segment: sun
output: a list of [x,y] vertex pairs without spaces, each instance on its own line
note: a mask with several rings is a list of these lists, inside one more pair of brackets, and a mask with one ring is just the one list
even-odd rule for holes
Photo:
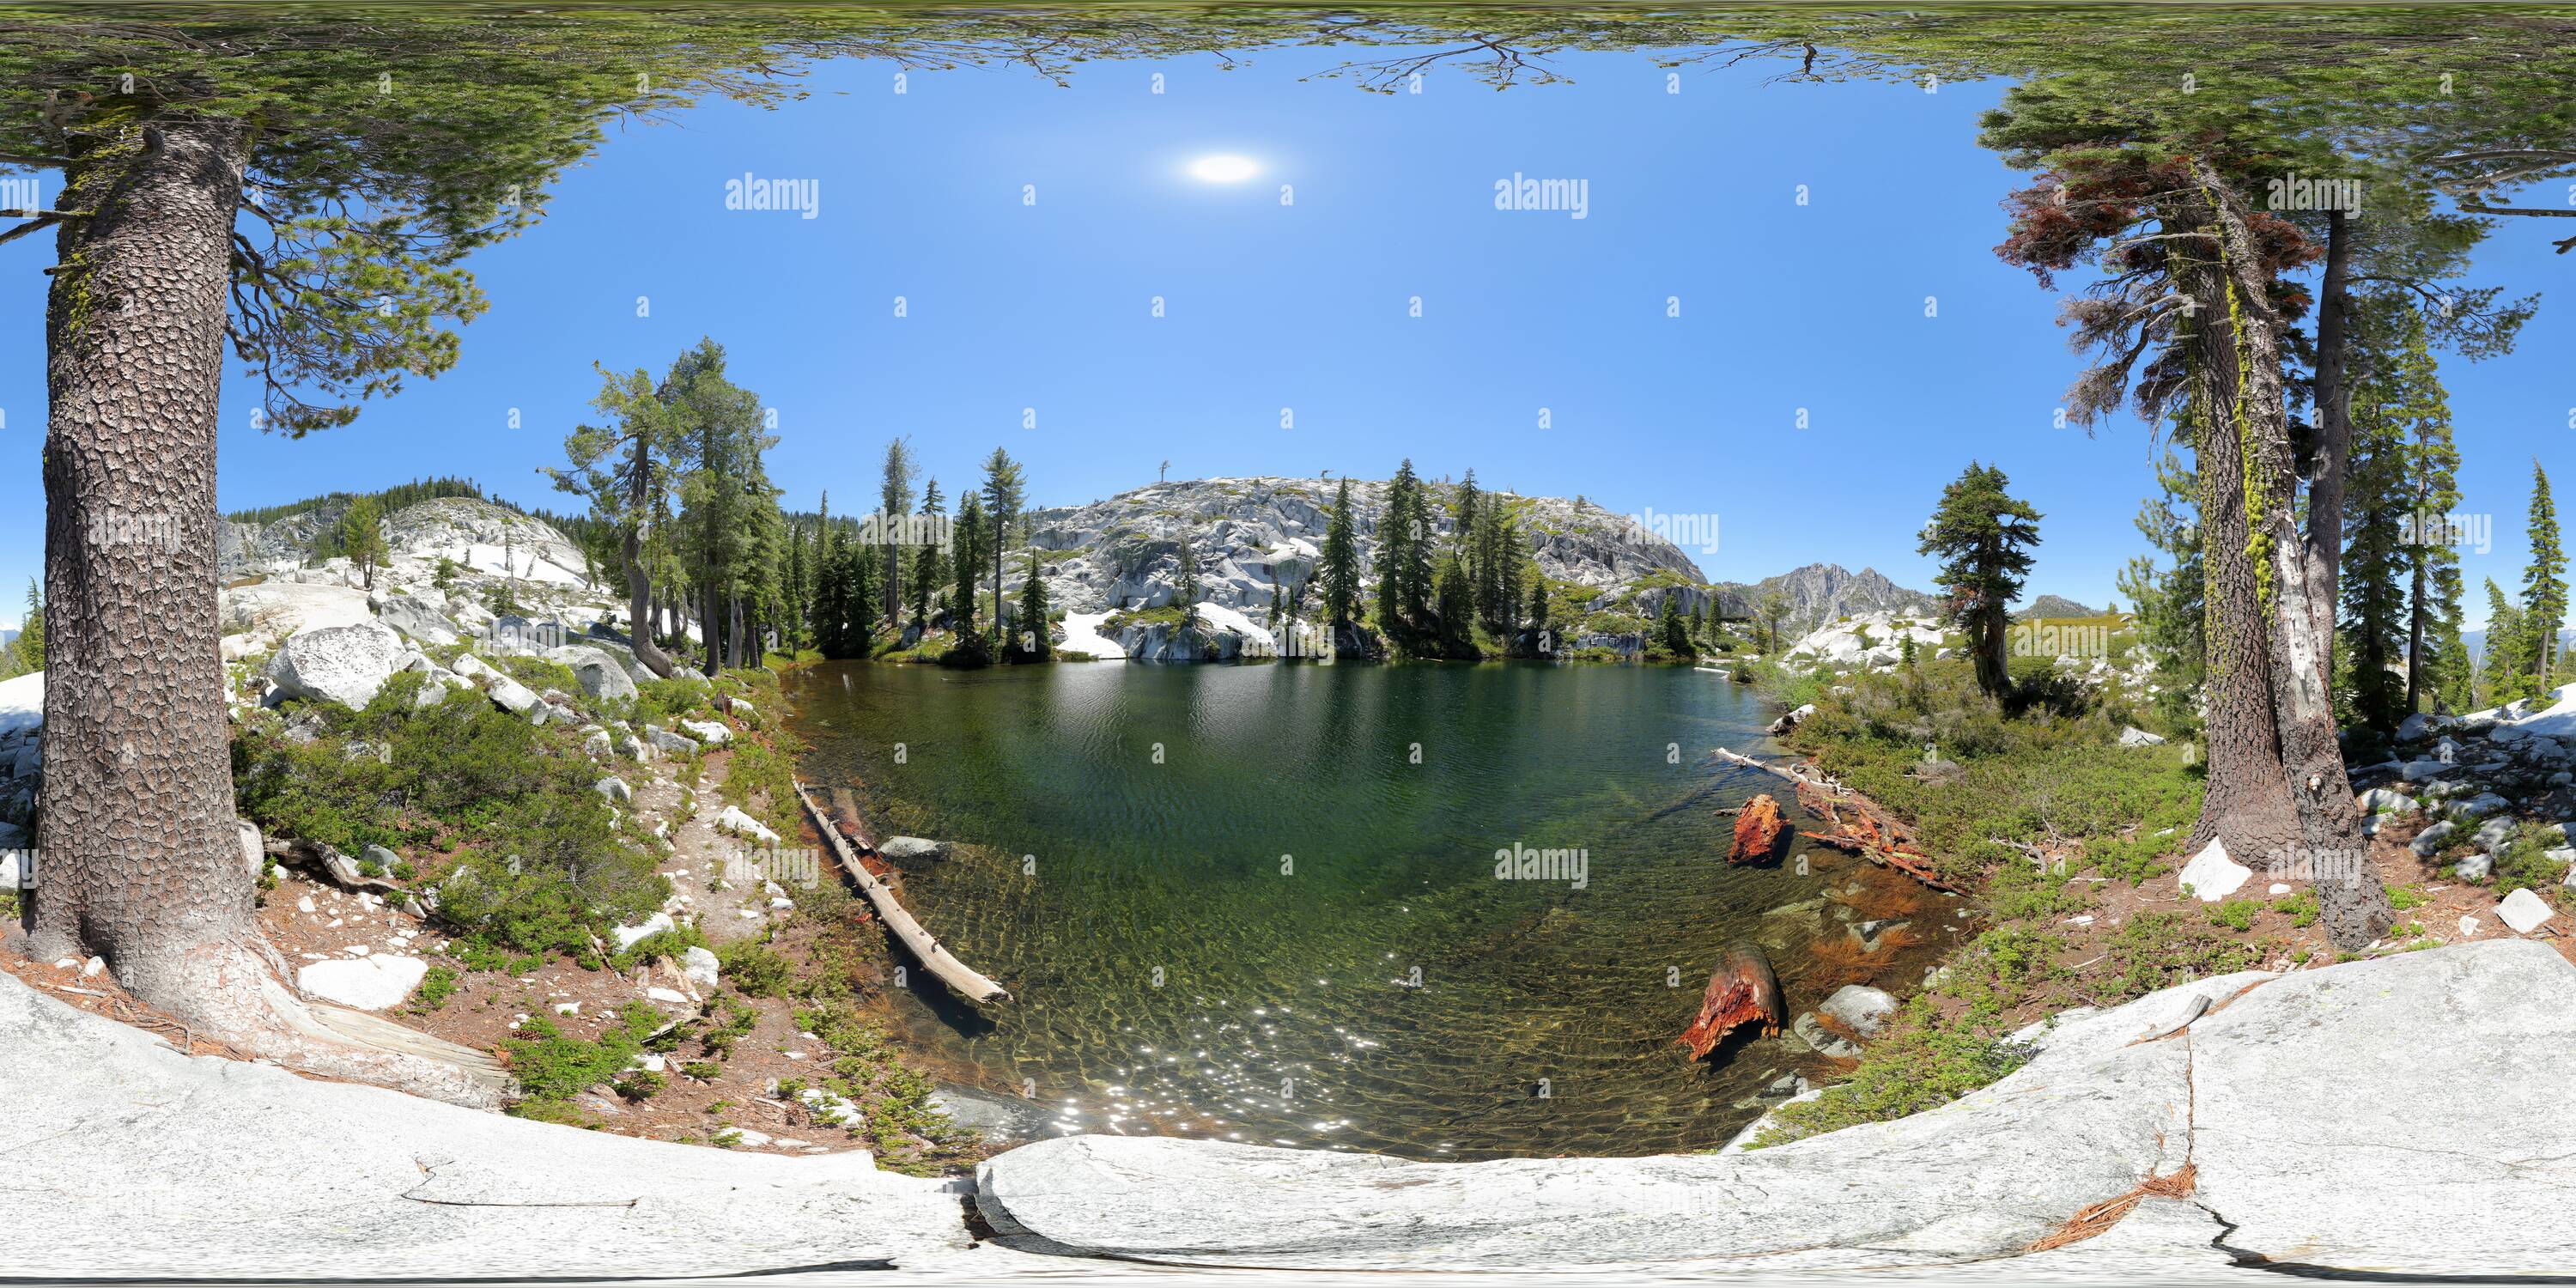
[[1251,159],[1234,155],[1214,155],[1198,159],[1189,165],[1189,172],[1200,180],[1216,183],[1230,183],[1239,182],[1257,173],[1258,167]]

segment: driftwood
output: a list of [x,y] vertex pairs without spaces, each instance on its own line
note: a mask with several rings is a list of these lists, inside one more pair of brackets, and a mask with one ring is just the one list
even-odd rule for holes
[[328,844],[304,840],[273,839],[266,842],[263,849],[266,854],[308,867],[319,868],[338,886],[351,890],[378,890],[409,897],[412,893],[394,881],[364,876],[355,860]]
[[1694,1061],[1705,1057],[1730,1031],[1749,1022],[1760,1021],[1762,1037],[1774,1036],[1780,1031],[1783,1015],[1782,997],[1772,968],[1759,948],[1740,941],[1728,947],[1723,965],[1711,976],[1695,1019],[1676,1040]]
[[1730,864],[1767,863],[1775,857],[1786,828],[1786,822],[1776,800],[1767,794],[1758,794],[1745,803],[1736,817],[1732,847],[1727,859]]
[[798,797],[848,875],[872,904],[881,920],[912,955],[943,984],[971,1002],[986,1003],[1010,1000],[1010,995],[1001,985],[964,964],[939,943],[901,905],[890,888],[866,868],[861,850],[842,834],[834,820],[800,783],[794,786]]
[[1937,874],[1929,857],[1921,853],[1900,829],[1878,818],[1874,813],[1853,804],[1850,819],[1837,819],[1831,832],[1802,831],[1801,835],[1819,844],[1848,853],[1859,855],[1914,879],[1930,887],[1955,894],[1963,891]]

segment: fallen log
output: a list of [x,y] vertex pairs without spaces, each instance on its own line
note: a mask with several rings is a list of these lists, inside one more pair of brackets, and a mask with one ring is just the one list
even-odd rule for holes
[[1733,845],[1727,857],[1731,865],[1768,863],[1776,856],[1786,825],[1776,799],[1766,793],[1754,796],[1743,806],[1734,823]]
[[1689,1060],[1703,1059],[1732,1029],[1759,1020],[1763,1037],[1777,1036],[1783,1021],[1781,994],[1772,968],[1758,946],[1740,942],[1728,946],[1724,963],[1711,976],[1695,1019],[1675,1041],[1687,1050]]
[[832,824],[863,853],[872,851],[876,848],[867,834],[858,810],[854,793],[849,788],[829,788]]
[[800,783],[793,788],[845,871],[868,899],[887,928],[923,966],[958,995],[976,1003],[1008,1001],[1011,995],[998,983],[967,966],[936,941],[899,902],[891,889],[868,869],[856,847],[841,834],[836,824]]
[[320,869],[333,883],[344,889],[356,891],[378,890],[409,898],[411,892],[394,881],[364,875],[357,862],[334,847],[324,843],[300,839],[270,839],[262,847],[267,855],[289,861],[301,866]]

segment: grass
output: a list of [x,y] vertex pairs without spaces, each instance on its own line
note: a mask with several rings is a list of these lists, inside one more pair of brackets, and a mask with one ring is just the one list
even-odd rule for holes
[[[2094,902],[2086,874],[2137,884],[2157,875],[2196,821],[2204,783],[2184,744],[2123,749],[2116,740],[2127,725],[2160,729],[2114,691],[2092,692],[2057,675],[2044,659],[2024,659],[2011,691],[1999,700],[1978,691],[1969,662],[1922,660],[1893,672],[1842,676],[1765,661],[1748,669],[1767,697],[1787,707],[1813,702],[1817,709],[1786,740],[1845,783],[1911,820],[1917,840],[1943,879],[1981,895],[1984,925],[1864,1051],[1848,1077],[1815,1099],[1779,1110],[1758,1145],[1922,1112],[2003,1077],[2030,1057],[2007,1036],[2033,1006],[2076,998],[2069,939],[2055,928]],[[2243,969],[2261,954],[2225,932],[2249,930],[2265,905],[2238,899],[2201,915],[2150,914],[2133,917],[2113,943],[2109,977],[2086,976],[2083,999],[2108,1005],[2193,976]]]
[[1918,997],[1899,1012],[1887,1033],[1866,1049],[1848,1078],[1827,1088],[1814,1100],[1783,1106],[1749,1146],[1763,1148],[1853,1125],[1891,1120],[1935,1108],[2008,1075],[2031,1059],[2032,1050],[1988,1037],[1969,1024],[1943,1021],[1927,1000]]

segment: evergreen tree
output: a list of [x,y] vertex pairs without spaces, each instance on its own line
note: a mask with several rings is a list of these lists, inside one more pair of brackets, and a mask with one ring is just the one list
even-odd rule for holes
[[1533,572],[1529,579],[1529,602],[1526,619],[1526,628],[1531,634],[1530,646],[1533,653],[1543,656],[1554,652],[1559,642],[1555,636],[1545,578]]
[[1464,562],[1454,551],[1442,560],[1436,583],[1436,605],[1439,651],[1442,656],[1457,658],[1474,657],[1477,651],[1473,634],[1475,615],[1475,593]]
[[1680,597],[1676,588],[1667,588],[1663,597],[1658,626],[1658,640],[1663,651],[1677,659],[1690,659],[1696,656],[1680,607]]
[[1380,524],[1377,576],[1380,626],[1398,650],[1415,651],[1420,647],[1431,617],[1432,576],[1430,519],[1424,487],[1407,458],[1389,486]]
[[830,518],[828,492],[822,493],[810,617],[814,647],[829,660],[852,656],[848,643],[852,591],[837,528]]
[[986,503],[984,521],[992,538],[989,549],[993,581],[993,619],[996,631],[1005,629],[1003,606],[1003,562],[1004,548],[1017,521],[1024,496],[1022,467],[998,446],[984,464],[983,498]]
[[1322,585],[1329,629],[1348,623],[1359,600],[1361,584],[1355,521],[1352,511],[1349,479],[1340,480],[1319,559],[1318,578]]
[[2473,677],[2472,707],[2497,706],[2523,694],[2528,686],[2519,664],[2528,655],[2525,644],[2525,617],[2491,578],[2484,580],[2489,610],[2484,644],[2477,659]]
[[[928,629],[930,598],[946,576],[941,543],[934,541],[921,546],[915,556],[910,595],[914,619]],[[927,481],[924,488],[919,512],[930,521],[926,526],[934,534],[945,514],[945,503],[935,476]]]
[[46,631],[45,614],[40,582],[31,576],[26,597],[23,619],[18,636],[7,647],[17,674],[29,674],[46,669]]
[[1776,654],[1780,646],[1780,628],[1789,610],[1788,601],[1777,591],[1766,594],[1756,608],[1757,617],[1762,633],[1761,651],[1766,655]]
[[342,515],[336,529],[338,550],[361,571],[364,587],[371,591],[374,572],[388,556],[388,548],[381,530],[381,516],[375,498],[362,496],[352,501]]
[[1508,652],[1517,652],[1524,581],[1538,581],[1530,567],[1528,552],[1517,522],[1508,510],[1490,497],[1486,507],[1494,513],[1492,524],[1496,531],[1492,559],[1497,618],[1492,628]]
[[1951,590],[1950,617],[1969,639],[1980,688],[1991,696],[2004,697],[2010,684],[2005,650],[2010,604],[2018,596],[2033,560],[2027,549],[2038,544],[2037,524],[2042,515],[2007,493],[2008,480],[2001,469],[1973,463],[1946,490],[1925,532],[1918,552],[1943,556],[1942,583]]
[[2159,704],[2170,719],[2190,720],[2198,710],[2194,696],[2205,674],[2207,618],[2200,533],[2196,505],[2200,491],[2198,475],[2183,455],[2194,431],[2188,411],[2174,417],[2173,443],[2153,468],[2161,491],[2143,503],[2135,523],[2152,547],[2172,560],[2170,566],[2159,566],[2154,554],[2133,557],[2117,579],[2118,588],[2132,601],[2142,641],[2154,650]]
[[2408,564],[2405,547],[2413,497],[2408,478],[2409,452],[2402,427],[2364,385],[2351,410],[2353,432],[2347,474],[2340,583],[2342,644],[2337,653],[2349,670],[2339,694],[2353,722],[2391,736],[2405,714],[2406,688],[2396,668],[2405,644],[2405,595],[2400,576]]
[[1019,601],[1017,642],[1023,660],[1046,661],[1051,659],[1052,651],[1049,611],[1036,549],[1027,548],[1024,580]]
[[676,361],[657,395],[695,445],[689,469],[680,481],[682,558],[701,609],[702,672],[710,677],[728,663],[743,665],[753,661],[744,600],[759,600],[777,515],[776,492],[768,482],[761,456],[778,440],[765,430],[757,396],[729,380],[723,346],[704,338]]
[[981,665],[990,660],[988,641],[977,627],[976,602],[977,573],[982,561],[985,522],[980,494],[969,490],[957,521],[951,563],[956,575],[950,610],[950,626],[953,642],[943,661],[961,665]]
[[2551,688],[2559,665],[2559,639],[2568,607],[2565,558],[2547,477],[2536,458],[2533,463],[2534,485],[2529,514],[2530,561],[2524,576],[2521,602],[2525,632],[2522,668],[2526,682],[2520,695],[2538,700]]
[[912,480],[915,470],[908,437],[899,436],[889,442],[883,458],[879,511],[882,526],[890,529],[880,535],[885,538],[883,590],[885,614],[891,628],[900,632],[903,582],[901,568],[901,545],[892,539],[891,526],[912,508]]
[[2472,664],[2461,637],[2462,580],[2448,519],[2460,500],[2456,479],[2459,457],[2453,438],[2447,398],[2428,347],[2426,318],[2410,305],[2379,311],[2375,332],[2395,331],[2394,339],[2376,346],[2389,351],[2386,376],[2373,375],[2364,385],[2366,399],[2383,404],[2410,437],[2408,475],[2411,534],[2404,548],[2408,572],[2406,710],[2469,709]]

